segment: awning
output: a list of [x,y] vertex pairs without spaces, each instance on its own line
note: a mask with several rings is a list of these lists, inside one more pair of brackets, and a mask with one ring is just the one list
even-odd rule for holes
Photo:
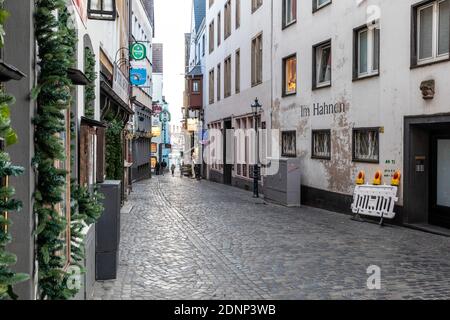
[[134,111],[129,107],[127,103],[122,100],[117,93],[115,93],[111,86],[106,82],[102,79],[100,85],[101,83],[101,90],[102,90],[117,104],[127,113],[130,115],[134,114]]
[[2,60],[0,60],[0,82],[6,82],[12,80],[19,80],[26,76],[26,75],[19,70],[13,66],[6,63]]
[[70,80],[71,80],[74,85],[79,85],[84,86],[89,84],[89,80],[86,76],[81,70],[73,68],[69,68],[67,74]]

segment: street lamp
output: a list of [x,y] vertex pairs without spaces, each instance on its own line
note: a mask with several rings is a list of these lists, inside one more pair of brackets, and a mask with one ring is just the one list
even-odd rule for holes
[[259,102],[257,97],[254,102],[251,106],[253,112],[253,116],[254,128],[256,135],[256,154],[254,168],[254,174],[253,181],[254,179],[253,193],[253,197],[255,198],[259,198],[259,184],[258,180],[259,176],[259,142],[258,129],[257,118],[262,108],[262,106]]

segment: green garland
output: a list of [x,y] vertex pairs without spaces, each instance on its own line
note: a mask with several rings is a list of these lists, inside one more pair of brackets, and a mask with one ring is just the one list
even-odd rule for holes
[[[6,217],[6,212],[19,211],[23,205],[20,201],[13,199],[15,192],[14,188],[7,186],[0,185],[0,300],[11,299],[17,299],[18,297],[13,290],[13,286],[18,283],[28,280],[29,276],[26,274],[17,274],[9,268],[17,262],[17,257],[13,254],[6,251],[6,245],[12,241],[11,236],[6,230],[11,223]],[[14,98],[0,89],[0,137],[8,146],[17,142],[17,136],[15,132],[11,127],[10,111],[9,106],[14,103]],[[0,150],[0,180],[2,181],[10,176],[18,176],[24,173],[24,168],[12,165],[10,158],[7,152]],[[3,0],[0,0],[0,47],[3,47],[5,31],[3,26],[6,20],[9,15],[7,11],[3,9]]]
[[95,107],[94,103],[96,98],[95,91],[95,80],[97,79],[97,75],[95,71],[95,56],[89,48],[85,48],[85,73],[87,78],[89,82],[85,87],[85,94],[84,98],[85,104],[85,116],[91,119],[95,118],[94,117],[94,113]]
[[[10,221],[5,216],[6,212],[19,211],[23,205],[20,201],[13,199],[15,192],[14,188],[6,186],[1,186],[0,189],[0,300],[8,299],[18,299],[13,290],[13,285],[28,280],[29,276],[25,274],[17,274],[9,268],[16,263],[17,257],[13,254],[6,251],[6,245],[11,242],[11,237],[6,228],[10,225]],[[9,105],[14,102],[14,98],[4,93],[3,90],[0,90],[0,138],[4,140],[7,145],[15,143],[17,139],[14,131],[10,126],[10,122]],[[20,176],[24,171],[24,168],[12,165],[9,155],[4,151],[0,150],[0,179],[2,180],[9,176]]]
[[71,98],[71,82],[67,75],[67,71],[74,63],[75,43],[76,39],[72,31],[68,26],[69,14],[65,6],[65,0],[36,0],[35,33],[38,45],[38,51],[40,71],[38,85],[33,91],[32,95],[38,99],[37,115],[34,120],[35,128],[35,156],[33,160],[38,175],[35,197],[35,212],[38,218],[37,237],[37,257],[39,265],[39,288],[42,299],[67,299],[73,296],[74,292],[68,288],[67,281],[70,275],[63,270],[66,263],[66,258],[62,253],[65,247],[65,241],[61,235],[66,229],[66,219],[59,214],[55,207],[64,200],[62,196],[66,189],[66,170],[58,169],[55,165],[55,161],[65,161],[65,151],[60,133],[65,132],[65,119],[64,112],[69,109]]
[[122,136],[123,125],[120,121],[116,120],[112,120],[108,125],[105,135],[106,137],[106,173],[107,179],[116,180],[123,180],[123,165],[122,146],[122,142],[121,138]]

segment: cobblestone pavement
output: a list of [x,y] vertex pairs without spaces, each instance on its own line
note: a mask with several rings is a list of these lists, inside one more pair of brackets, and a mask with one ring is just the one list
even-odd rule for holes
[[[250,192],[210,182],[165,176],[135,184],[130,200],[134,207],[130,213],[122,215],[122,238],[120,246],[120,265],[117,280],[96,283],[93,299],[439,299],[450,298],[450,239],[400,227],[384,227],[351,221],[348,216],[311,208],[287,208],[254,200]],[[381,290],[367,290],[367,268],[374,264],[381,268]]]

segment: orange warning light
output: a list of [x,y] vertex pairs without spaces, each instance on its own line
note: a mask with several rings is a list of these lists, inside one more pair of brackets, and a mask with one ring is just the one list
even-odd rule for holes
[[373,181],[373,185],[381,185],[382,181],[382,173],[381,171],[377,171],[375,174],[374,180]]
[[401,177],[401,173],[398,169],[398,171],[396,171],[392,177],[391,184],[393,186],[398,186],[400,185]]
[[360,171],[358,174],[356,181],[356,184],[359,185],[363,185],[365,182],[365,173],[364,171]]

